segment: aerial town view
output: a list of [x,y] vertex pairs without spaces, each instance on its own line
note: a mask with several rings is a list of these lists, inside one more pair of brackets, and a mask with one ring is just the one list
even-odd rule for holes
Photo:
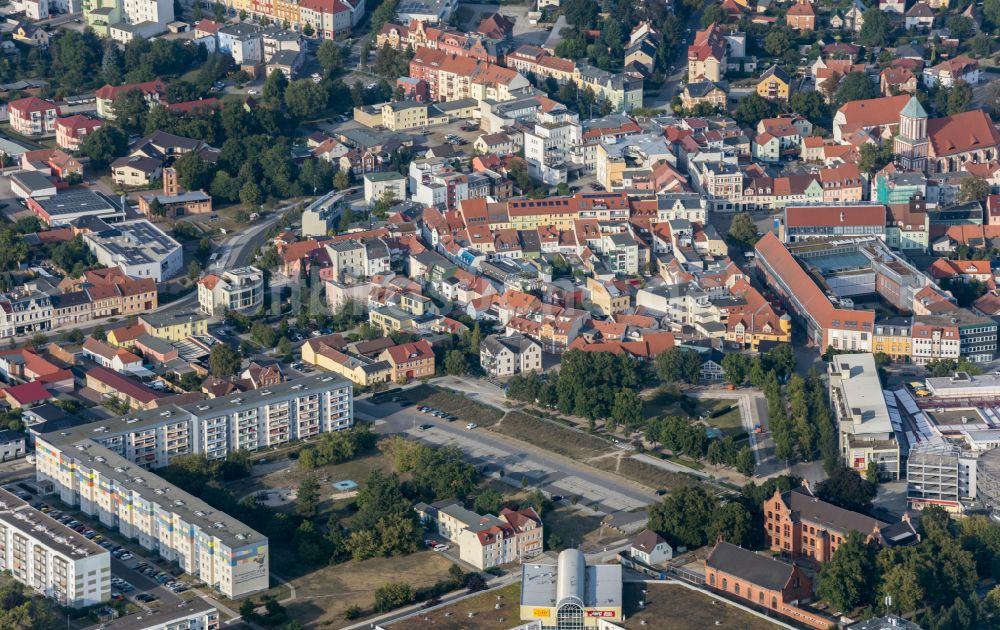
[[709,630],[1000,630],[1000,0],[0,0],[0,630]]

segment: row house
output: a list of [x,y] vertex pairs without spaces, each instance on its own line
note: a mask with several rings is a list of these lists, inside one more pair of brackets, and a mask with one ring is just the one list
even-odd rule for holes
[[514,94],[529,87],[530,83],[514,70],[474,59],[450,54],[442,50],[421,47],[410,62],[410,77],[426,81],[429,87],[430,99],[438,101],[450,101],[472,98],[480,100],[489,99],[496,101],[512,100]]

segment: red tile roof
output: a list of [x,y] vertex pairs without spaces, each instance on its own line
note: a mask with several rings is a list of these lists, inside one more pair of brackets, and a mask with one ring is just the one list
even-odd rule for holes
[[86,372],[86,377],[91,377],[118,392],[143,404],[147,404],[164,396],[135,380],[110,369],[99,367],[94,367]]
[[41,382],[37,381],[30,382],[16,385],[0,390],[4,396],[16,401],[21,406],[32,404],[53,398],[53,394],[47,390]]
[[54,109],[58,113],[59,109],[54,103],[34,96],[11,101],[8,105],[8,110],[14,110],[25,113],[50,111]]
[[928,119],[927,124],[927,133],[931,143],[934,157],[948,156],[975,150],[997,147],[1000,143],[1000,134],[987,114],[982,110],[978,109],[950,116]]
[[134,89],[146,94],[158,93],[165,94],[166,90],[166,85],[159,80],[115,86],[107,84],[97,90],[95,94],[98,99],[105,100],[113,100],[118,94],[125,93]]
[[402,344],[388,348],[385,352],[387,353],[391,362],[395,365],[416,361],[429,359],[433,360],[434,355],[432,346],[426,340],[422,339],[417,342]]
[[874,312],[870,311],[840,309],[834,307],[822,290],[816,285],[774,233],[768,231],[755,245],[756,255],[767,263],[768,267],[776,272],[780,271],[780,279],[798,302],[824,331],[824,338],[829,329],[833,328],[832,323],[835,319],[840,323],[837,329],[858,330],[866,330],[870,332],[874,322]]

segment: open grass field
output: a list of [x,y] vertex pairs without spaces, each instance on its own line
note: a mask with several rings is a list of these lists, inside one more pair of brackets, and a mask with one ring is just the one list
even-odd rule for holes
[[519,624],[519,610],[520,582],[508,586],[472,597],[435,611],[417,615],[412,618],[389,625],[392,630],[414,630],[432,627],[438,630],[506,630]]
[[428,385],[421,385],[397,394],[417,405],[426,405],[456,416],[464,423],[475,422],[482,427],[490,427],[497,423],[504,414],[502,410],[473,401],[463,394],[445,388],[441,388]]
[[[562,506],[545,514],[544,519],[546,534],[556,533],[562,541],[563,545],[567,547],[582,546],[586,547],[588,543],[595,543],[602,538],[601,523],[602,517],[592,513],[567,506]],[[613,535],[610,529],[607,533]]]
[[603,470],[616,473],[652,489],[662,489],[669,490],[673,488],[692,484],[696,482],[683,474],[672,472],[626,456],[618,460],[614,458],[607,458],[588,462],[593,466]]
[[606,454],[612,445],[606,440],[575,430],[517,411],[513,411],[504,416],[502,422],[492,429],[498,432],[513,437],[568,457],[584,459]]
[[[626,620],[623,625],[630,630],[641,628],[653,628],[667,630],[703,630],[707,628],[718,628],[724,630],[772,630],[778,626],[756,616],[712,598],[702,593],[677,585],[648,585],[646,596],[642,595],[640,585],[626,584],[624,594],[626,605]],[[644,598],[646,607],[637,611],[637,603]]]
[[[267,465],[276,467],[274,472],[238,480],[226,486],[241,497],[252,492],[297,486],[309,474],[315,475],[322,485],[324,492],[331,494],[336,491],[331,487],[333,483],[351,479],[360,485],[374,469],[388,474],[393,471],[392,459],[377,449],[367,454],[341,464],[331,464],[311,470],[306,470],[300,466],[296,460],[282,460]],[[281,466],[281,461],[287,461],[289,465]]]
[[344,620],[343,613],[353,603],[364,609],[366,616],[372,614],[371,610],[374,602],[374,591],[384,584],[395,581],[407,582],[416,590],[427,588],[446,577],[452,562],[440,554],[432,551],[423,551],[411,555],[386,558],[375,558],[359,562],[351,561],[337,565],[321,568],[292,581],[296,589],[296,599],[286,604],[287,613],[304,627],[313,628],[325,627],[339,628],[356,623]]

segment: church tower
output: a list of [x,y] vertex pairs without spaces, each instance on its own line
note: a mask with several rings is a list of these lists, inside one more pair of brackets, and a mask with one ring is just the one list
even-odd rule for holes
[[894,140],[893,152],[897,157],[897,164],[904,170],[926,171],[929,141],[927,137],[927,123],[928,115],[916,97],[912,96],[900,113],[899,133]]

